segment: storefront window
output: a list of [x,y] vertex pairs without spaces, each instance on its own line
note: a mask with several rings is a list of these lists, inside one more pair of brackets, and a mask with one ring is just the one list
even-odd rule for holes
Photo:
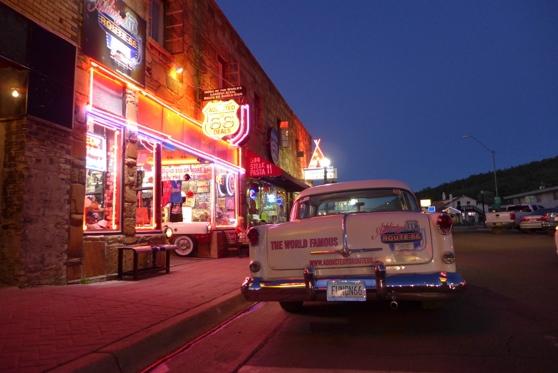
[[162,203],[163,222],[181,222],[185,223],[196,222],[211,222],[211,190],[212,164],[201,162],[198,158],[185,152],[164,146],[162,153],[162,186],[163,190]]
[[86,176],[84,210],[84,230],[88,232],[109,231],[116,231],[120,229],[121,209],[122,151],[122,131],[92,123],[89,127],[86,140]]
[[157,159],[157,150],[158,144],[150,141],[140,136],[137,143],[137,172],[136,176],[137,184],[136,229],[155,229],[157,226],[156,211],[156,202]]
[[236,224],[236,173],[227,170],[219,167],[215,167],[215,194],[216,198],[215,213],[215,224],[218,226],[230,226]]
[[288,221],[288,196],[285,190],[268,183],[262,182],[251,183],[247,191],[248,217],[249,225],[254,225],[270,223],[279,223]]

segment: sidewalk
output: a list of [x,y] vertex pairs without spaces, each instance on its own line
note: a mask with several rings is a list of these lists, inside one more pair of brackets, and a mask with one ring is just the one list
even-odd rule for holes
[[76,371],[105,372],[136,372],[162,356],[250,306],[240,295],[240,285],[248,273],[249,258],[198,259],[171,257],[171,273],[144,278],[137,281],[111,281],[82,285],[50,286],[24,289],[14,288],[0,288],[0,372]]

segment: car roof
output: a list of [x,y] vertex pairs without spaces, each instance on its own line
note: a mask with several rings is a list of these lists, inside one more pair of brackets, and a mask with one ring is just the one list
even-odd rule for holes
[[409,185],[399,180],[389,179],[378,179],[374,180],[364,180],[343,182],[321,185],[306,189],[301,192],[300,197],[335,192],[350,190],[376,189],[379,188],[393,188],[411,191]]

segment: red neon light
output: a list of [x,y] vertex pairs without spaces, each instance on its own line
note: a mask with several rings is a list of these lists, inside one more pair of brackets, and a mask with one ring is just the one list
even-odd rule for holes
[[[98,69],[107,74],[111,77],[124,84],[129,88],[141,93],[147,97],[148,97],[162,106],[170,110],[189,122],[201,128],[203,125],[196,120],[188,116],[167,104],[155,96],[144,90],[127,80],[106,68],[92,61],[91,62],[91,69],[93,70]],[[236,144],[232,144],[230,141],[220,140],[215,139],[214,141],[220,141],[230,147],[232,146],[236,146]],[[90,103],[92,103],[92,85],[91,83],[90,92]],[[93,75],[90,76],[93,78]]]

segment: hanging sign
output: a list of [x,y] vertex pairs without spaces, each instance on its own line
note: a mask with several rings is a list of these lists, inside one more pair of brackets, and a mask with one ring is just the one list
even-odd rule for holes
[[221,100],[235,98],[244,96],[244,86],[238,86],[236,87],[224,88],[220,89],[208,90],[203,91],[202,97],[203,101],[217,100]]
[[83,28],[84,40],[83,47],[84,53],[92,57],[107,66],[127,76],[144,85],[145,77],[145,46],[146,22],[122,1],[106,0],[85,0],[85,6]]
[[303,170],[304,174],[304,180],[324,180],[324,179],[332,181],[337,179],[337,169],[333,167],[328,167],[327,169],[321,168],[306,168]]
[[107,160],[106,141],[103,137],[87,133],[86,142],[86,168],[89,169],[104,172],[107,170]]
[[237,113],[239,106],[234,100],[229,100],[227,101],[211,101],[206,104],[202,111],[204,115],[204,119],[202,127],[203,131],[207,136],[218,139],[222,139],[223,137],[232,135],[238,131],[240,127],[240,122]]

